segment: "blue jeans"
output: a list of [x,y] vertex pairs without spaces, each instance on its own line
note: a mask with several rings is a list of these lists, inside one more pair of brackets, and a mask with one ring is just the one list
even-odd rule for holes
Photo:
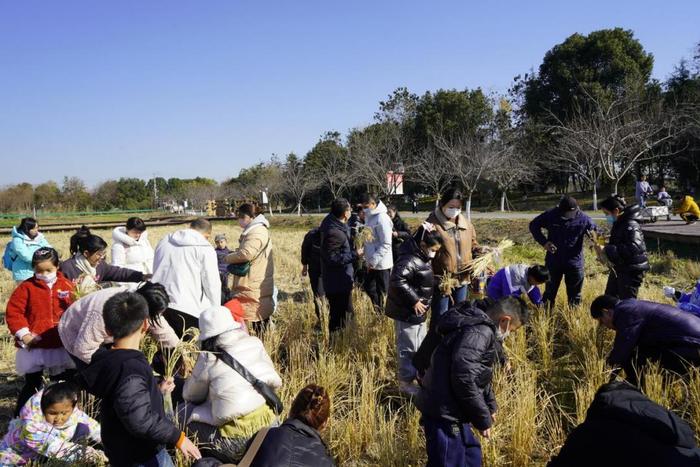
[[482,467],[482,453],[480,444],[472,432],[469,424],[460,424],[424,416],[421,420],[425,433],[426,443],[426,450],[428,459],[426,467]]
[[431,305],[431,326],[438,321],[439,317],[443,315],[450,308],[466,301],[467,299],[467,285],[463,285],[460,287],[453,289],[451,296],[446,295],[442,295],[438,287],[434,287],[433,297]]
[[144,463],[140,464],[134,464],[134,467],[176,467],[171,457],[166,449],[162,449],[155,456]]

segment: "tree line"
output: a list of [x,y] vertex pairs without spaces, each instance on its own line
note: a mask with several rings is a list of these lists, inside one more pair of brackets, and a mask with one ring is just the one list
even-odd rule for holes
[[[596,31],[586,35],[574,34],[547,52],[537,70],[515,77],[507,95],[486,94],[482,89],[441,89],[418,95],[401,86],[382,101],[370,124],[344,133],[327,130],[305,155],[276,156],[240,171],[238,175],[220,183],[210,179],[151,179],[125,178],[104,182],[90,193],[78,178],[65,178],[61,186],[51,181],[34,187],[25,183],[9,187],[0,192],[0,210],[25,210],[32,206],[72,209],[135,209],[153,207],[156,200],[188,200],[199,209],[210,199],[260,200],[261,191],[266,193],[270,206],[281,206],[301,213],[305,206],[325,206],[331,199],[369,190],[387,198],[393,194],[400,179],[408,196],[435,196],[449,185],[459,184],[466,193],[468,210],[474,194],[487,192],[498,198],[503,210],[512,191],[537,192],[593,191],[594,207],[600,190],[629,194],[633,179],[645,172],[657,185],[674,178],[677,190],[693,191],[700,183],[700,42],[692,56],[680,62],[666,82],[652,79],[653,58],[629,30],[619,28]],[[386,176],[390,173],[401,173],[403,178]]]

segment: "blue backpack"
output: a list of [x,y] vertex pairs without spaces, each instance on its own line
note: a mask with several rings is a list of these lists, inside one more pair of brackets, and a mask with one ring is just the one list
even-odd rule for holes
[[17,255],[12,256],[12,250],[11,246],[12,242],[9,242],[6,246],[4,251],[2,263],[4,268],[10,271],[12,271],[14,261],[17,259]]

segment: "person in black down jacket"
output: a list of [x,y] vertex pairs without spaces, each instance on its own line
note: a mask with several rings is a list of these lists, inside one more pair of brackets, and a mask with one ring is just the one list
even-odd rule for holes
[[153,376],[153,372],[145,356],[139,349],[140,343],[149,327],[148,303],[140,294],[129,292],[121,292],[110,298],[104,305],[103,314],[106,330],[115,339],[111,349],[101,348],[93,355],[91,362],[77,377],[79,384],[101,400],[101,437],[105,452],[111,465],[117,467],[146,466],[173,466],[172,460],[166,448],[177,447],[186,457],[201,458],[199,450],[171,420],[167,418],[164,411],[163,394],[173,391],[174,385],[172,378],[158,385]]
[[353,287],[353,262],[358,258],[358,254],[351,248],[350,231],[347,222],[350,217],[351,211],[350,204],[343,197],[333,201],[331,205],[331,213],[326,216],[320,225],[321,241],[321,273],[323,286],[329,305],[329,328],[332,333],[344,327],[347,315],[352,312],[351,294]]
[[411,361],[426,335],[426,314],[431,303],[434,284],[434,278],[431,261],[442,246],[443,240],[437,232],[427,230],[431,227],[425,227],[418,230],[417,238],[409,237],[402,244],[399,258],[392,270],[385,309],[385,314],[395,320],[395,329],[397,352],[399,390],[411,396],[417,394],[419,387],[413,384],[417,374]]
[[417,402],[423,416],[421,422],[425,431],[428,467],[481,466],[481,446],[471,431],[472,426],[488,439],[497,409],[492,386],[493,368],[497,358],[497,341],[528,322],[528,309],[524,302],[514,297],[507,297],[491,304],[484,312],[468,301],[448,310],[437,323],[436,329],[442,339],[433,353],[430,365],[422,381],[423,389]]
[[320,319],[320,304],[319,300],[325,296],[321,276],[321,255],[320,251],[321,245],[321,239],[320,228],[313,228],[307,232],[303,240],[301,248],[302,277],[308,275],[314,299],[315,310],[317,318]]
[[633,299],[620,300],[613,296],[604,295],[597,298],[592,302],[590,311],[593,318],[599,321],[601,325],[616,332],[613,348],[608,357],[608,362],[611,366],[624,368],[628,381],[637,384],[637,376],[649,361],[658,361],[661,367],[679,374],[686,374],[688,366],[700,366],[700,317],[671,305]]
[[637,205],[627,206],[623,198],[614,195],[604,200],[601,204],[607,219],[612,225],[609,242],[605,247],[595,246],[600,254],[601,250],[612,265],[614,271],[610,272],[605,292],[608,295],[612,295],[621,299],[636,298],[645,273],[650,269],[644,237],[640,224],[641,220],[640,209]]
[[546,467],[618,467],[625,466],[648,467],[697,467],[700,463],[700,451],[697,447],[692,428],[683,420],[672,412],[652,401],[632,386],[624,382],[614,382],[601,386],[587,412],[585,421],[571,432],[559,453],[550,460]]
[[392,221],[393,226],[392,233],[392,252],[394,263],[399,259],[401,246],[404,241],[411,237],[410,229],[406,223],[401,217],[398,212],[398,208],[394,205],[390,205],[388,208],[387,213]]

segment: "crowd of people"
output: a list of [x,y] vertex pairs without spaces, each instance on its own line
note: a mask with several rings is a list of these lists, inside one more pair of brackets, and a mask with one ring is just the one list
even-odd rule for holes
[[[49,459],[70,463],[80,460],[107,460],[113,466],[171,466],[173,448],[203,467],[237,462],[239,466],[334,466],[334,461],[320,434],[330,418],[330,397],[325,389],[312,383],[300,390],[282,424],[283,404],[275,393],[284,383],[259,337],[275,330],[268,325],[277,306],[272,239],[268,220],[250,204],[241,204],[235,214],[242,230],[237,248],[230,248],[224,234],[213,236],[210,222],[197,218],[186,228],[167,234],[153,249],[144,220],[132,218],[112,232],[111,265],[105,261],[108,243],[83,226],[70,238],[70,257],[61,262],[33,218],[22,219],[2,259],[17,284],[7,304],[6,323],[16,343],[16,372],[24,378],[13,419],[0,446],[0,465],[20,465]],[[664,293],[678,303],[662,304],[636,299],[649,264],[639,217],[640,207],[614,195],[602,202],[611,235],[601,243],[605,231],[580,210],[575,199],[564,196],[558,205],[536,217],[529,225],[534,240],[544,248],[544,264],[509,264],[480,276],[474,274],[473,261],[490,250],[478,243],[475,227],[462,213],[463,195],[452,187],[442,193],[434,211],[414,231],[407,226],[395,206],[387,206],[376,195],[364,194],[355,208],[344,198],[335,199],[321,224],[306,234],[301,246],[302,275],[309,278],[319,322],[326,301],[331,338],[342,332],[353,313],[352,290],[359,286],[376,312],[394,320],[398,389],[420,409],[429,466],[481,466],[481,445],[475,431],[488,440],[498,413],[492,378],[496,367],[510,368],[504,344],[509,335],[528,325],[532,307],[552,308],[564,279],[568,305],[579,307],[585,279],[583,249],[589,244],[609,272],[605,294],[592,301],[590,316],[616,333],[608,361],[615,374],[623,370],[626,380],[601,387],[584,423],[575,430],[550,465],[609,465],[597,445],[596,431],[629,430],[628,443],[649,438],[643,454],[654,446],[655,465],[700,465],[700,455],[688,425],[670,411],[648,400],[636,387],[649,361],[682,375],[700,364],[700,286],[688,294],[666,286]],[[196,337],[199,354],[192,368],[184,358],[168,362],[173,350]],[[80,393],[92,394],[99,403],[94,420],[79,406]],[[142,350],[146,337],[159,348],[149,361]]]

